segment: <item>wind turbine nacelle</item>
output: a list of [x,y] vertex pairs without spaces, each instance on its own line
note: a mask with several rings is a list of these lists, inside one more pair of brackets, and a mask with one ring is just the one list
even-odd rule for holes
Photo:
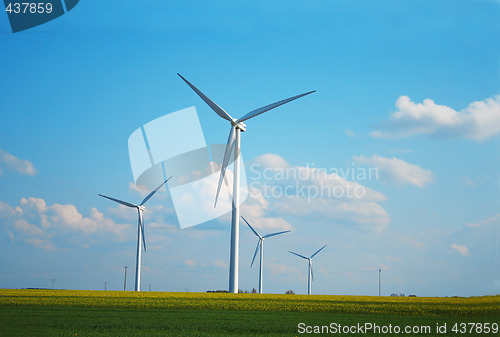
[[145,206],[141,205],[142,206],[138,206],[138,208],[139,210],[144,212],[145,210]]
[[237,128],[241,130],[241,132],[245,132],[246,130],[246,124],[245,124],[242,122],[241,122],[237,124],[236,127]]

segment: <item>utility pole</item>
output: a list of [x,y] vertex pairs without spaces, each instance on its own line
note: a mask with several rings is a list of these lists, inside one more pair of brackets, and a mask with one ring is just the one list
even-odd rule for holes
[[52,283],[52,290],[54,290],[54,285],[55,279],[51,279]]
[[381,296],[381,268],[379,265],[379,285],[378,296]]
[[126,285],[127,275],[127,271],[128,267],[126,265],[124,268],[125,272],[124,281],[124,291],[126,291]]

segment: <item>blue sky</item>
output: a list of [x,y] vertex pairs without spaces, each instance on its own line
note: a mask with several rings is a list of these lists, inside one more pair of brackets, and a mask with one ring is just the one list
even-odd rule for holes
[[[51,287],[51,278],[59,288],[82,289],[123,288],[123,266],[130,266],[128,282],[132,290],[136,239],[136,214],[97,196],[98,192],[131,201],[143,199],[133,184],[127,145],[128,136],[141,125],[169,113],[195,105],[207,143],[225,143],[228,127],[175,74],[181,73],[236,118],[255,108],[311,89],[318,92],[246,122],[248,131],[243,134],[243,153],[247,172],[253,164],[264,170],[307,170],[313,167],[329,170],[329,175],[299,182],[307,187],[330,182],[344,186],[361,186],[367,193],[362,198],[294,197],[266,197],[262,193],[246,200],[241,213],[263,233],[292,228],[292,232],[265,242],[264,292],[307,292],[307,263],[288,253],[289,249],[308,256],[325,244],[329,244],[315,259],[314,294],[378,294],[378,266],[382,268],[382,294],[401,293],[427,296],[500,294],[499,138],[500,134],[500,1],[280,1],[272,2],[191,1],[171,3],[158,0],[139,5],[131,1],[108,1],[98,4],[83,0],[70,13],[34,29],[12,34],[6,15],[0,15],[0,104],[0,225],[0,288]],[[229,224],[227,215],[197,227],[180,231],[169,192],[163,192],[151,201],[146,219],[147,252],[143,254],[143,290],[198,291],[228,288]],[[258,288],[258,268],[249,268],[256,241],[252,233],[241,225],[240,289]],[[378,179],[338,179],[333,170],[377,168]],[[293,182],[273,178],[265,182],[277,188]]]

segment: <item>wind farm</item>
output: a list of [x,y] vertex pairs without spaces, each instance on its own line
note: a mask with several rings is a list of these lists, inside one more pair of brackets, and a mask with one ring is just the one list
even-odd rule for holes
[[[242,117],[235,119],[224,110],[179,73],[177,74],[216,114],[225,120],[230,122],[231,126],[222,161],[218,183],[215,193],[214,207],[216,208],[222,184],[227,179],[225,174],[232,154],[234,159],[233,174],[233,189],[231,197],[231,224],[230,231],[231,235],[230,246],[229,282],[228,293],[238,293],[240,289],[238,285],[239,267],[239,228],[240,206],[239,198],[240,190],[240,150],[241,146],[240,133],[246,131],[246,126],[243,122],[290,102],[311,94],[315,92],[315,90],[287,98],[250,111]],[[137,209],[138,214],[135,291],[141,291],[141,273],[142,247],[146,252],[146,245],[143,214],[145,210],[145,203],[156,194],[159,189],[168,182],[171,177],[164,181],[145,197],[138,205],[101,194],[98,195],[102,197],[128,207]],[[262,294],[263,290],[263,272],[264,264],[263,260],[264,252],[264,239],[290,232],[290,230],[276,232],[261,236],[250,224],[243,216],[242,218],[251,230],[259,239],[252,260],[250,267],[252,267],[258,252],[260,255],[259,278],[259,293]],[[176,144],[162,144],[163,147],[174,146]],[[148,149],[149,156],[152,157],[152,150]]]
[[[298,336],[313,335],[420,336],[499,336],[500,298],[500,97],[499,76],[500,4],[499,0],[465,1],[148,1],[102,1],[96,6],[80,0],[48,1],[38,6],[8,0],[0,14],[1,75],[0,140],[0,336]],[[25,31],[13,31],[12,20],[38,23]],[[379,330],[351,331],[370,326]]]
[[[239,200],[240,188],[240,150],[241,146],[240,137],[240,133],[246,131],[246,126],[243,122],[253,118],[275,108],[315,92],[315,90],[287,98],[264,106],[249,112],[239,119],[234,118],[181,75],[177,74],[217,115],[230,122],[231,126],[222,161],[218,183],[215,193],[214,207],[216,207],[223,181],[226,179],[225,173],[228,166],[231,155],[233,155],[234,160],[233,185],[233,191],[231,197],[231,227],[229,278],[229,283],[228,292],[233,293],[238,293],[240,289],[238,285],[239,267],[239,230],[240,204]],[[164,181],[144,198],[140,204],[135,204],[125,201],[100,194],[98,195],[125,206],[137,209],[138,215],[137,240],[136,265],[135,291],[141,291],[141,271],[142,247],[146,252],[146,245],[143,214],[145,210],[145,203],[156,194],[159,189],[168,182],[171,177]],[[263,257],[264,239],[290,232],[290,230],[276,232],[261,236],[250,224],[243,216],[242,218],[251,230],[259,239],[250,266],[252,267],[258,252],[260,255],[259,278],[259,293],[262,294],[263,290],[263,270],[264,266]],[[175,144],[165,144],[162,146],[175,146]],[[310,269],[311,267],[311,261],[309,260]],[[311,269],[308,273],[312,273]]]

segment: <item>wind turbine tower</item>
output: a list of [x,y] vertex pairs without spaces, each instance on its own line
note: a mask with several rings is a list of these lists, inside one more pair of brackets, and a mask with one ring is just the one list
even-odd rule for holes
[[378,296],[381,296],[381,268],[380,265],[378,270],[379,274],[379,283]]
[[125,266],[124,269],[125,273],[124,278],[124,291],[126,291],[126,287],[127,273],[128,266]]
[[[121,204],[132,208],[136,208],[138,212],[138,232],[137,243],[136,266],[135,291],[140,291],[141,271],[141,256],[142,250],[141,241],[144,245],[144,249],[146,252],[146,245],[144,233],[144,226],[143,215],[142,213],[146,210],[144,205],[167,181],[171,178],[169,178],[166,180],[154,190],[144,198],[144,199],[141,203],[137,205],[124,201],[103,195],[99,194],[99,196],[103,197]],[[126,267],[125,268],[125,286],[126,284]]]
[[285,99],[265,106],[252,111],[238,119],[233,118],[223,109],[182,76],[178,74],[191,89],[218,115],[222,118],[230,122],[231,127],[224,155],[219,182],[215,198],[215,208],[227,165],[229,161],[231,152],[234,150],[234,162],[233,185],[231,232],[229,284],[229,293],[238,293],[239,241],[239,190],[240,168],[240,162],[239,158],[240,152],[240,133],[246,131],[246,126],[243,122],[282,105],[315,92],[316,91],[312,91]]
[[313,271],[312,266],[312,258],[317,255],[320,251],[326,247],[328,245],[325,245],[317,251],[312,255],[310,257],[306,257],[302,255],[289,251],[291,253],[295,255],[304,259],[308,260],[308,295],[311,295],[311,280],[314,281]]
[[273,233],[262,236],[252,227],[244,217],[241,217],[256,236],[259,238],[251,264],[251,268],[252,267],[257,254],[260,247],[260,259],[259,280],[259,293],[262,294],[263,272],[263,247],[264,239],[274,236],[290,232],[290,230]]

